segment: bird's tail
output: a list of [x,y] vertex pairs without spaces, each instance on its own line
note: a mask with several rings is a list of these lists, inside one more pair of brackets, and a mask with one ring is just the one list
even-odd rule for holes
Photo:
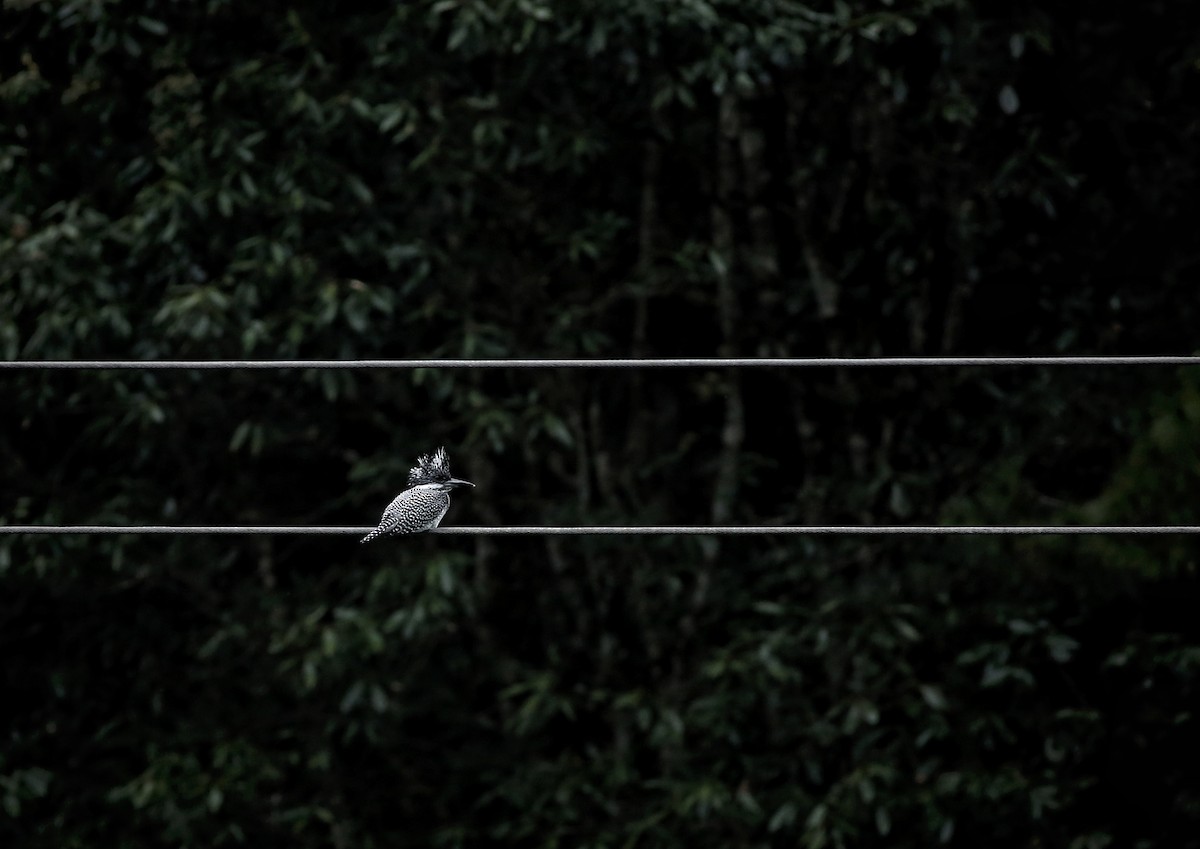
[[358,542],[362,544],[369,542],[382,534],[383,532],[381,528],[376,528],[369,533]]

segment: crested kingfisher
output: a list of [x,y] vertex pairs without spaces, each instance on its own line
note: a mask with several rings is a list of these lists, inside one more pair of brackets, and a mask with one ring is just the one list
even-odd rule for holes
[[450,473],[448,459],[444,447],[439,447],[436,451],[418,458],[417,463],[408,473],[408,486],[386,508],[377,527],[364,537],[360,542],[365,543],[384,535],[417,533],[436,528],[446,513],[450,503],[450,493],[455,487],[476,486],[469,481],[453,478]]

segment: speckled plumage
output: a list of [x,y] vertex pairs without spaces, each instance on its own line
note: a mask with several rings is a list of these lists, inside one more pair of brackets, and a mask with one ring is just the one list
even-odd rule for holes
[[450,475],[448,459],[444,448],[439,448],[433,453],[419,457],[416,465],[409,471],[408,480],[409,486],[394,499],[385,510],[378,526],[360,541],[365,543],[383,535],[419,533],[437,527],[449,508],[451,490],[458,486],[475,486],[468,481],[455,479]]

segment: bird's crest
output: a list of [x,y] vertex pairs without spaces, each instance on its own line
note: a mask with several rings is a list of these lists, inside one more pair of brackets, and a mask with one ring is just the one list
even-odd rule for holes
[[408,486],[410,487],[422,484],[446,482],[451,479],[448,458],[444,447],[440,447],[433,452],[419,457],[415,466],[410,469],[408,476]]

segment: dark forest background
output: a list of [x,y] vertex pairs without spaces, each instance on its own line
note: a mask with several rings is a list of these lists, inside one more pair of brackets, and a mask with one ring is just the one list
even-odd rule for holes
[[[1062,4],[749,0],[458,0],[279,4],[6,0],[0,22],[0,351],[3,359],[1185,354],[1200,350],[1200,27],[1188,2]],[[1200,845],[1200,628],[1196,538],[401,538],[360,549],[349,537],[127,537],[0,537],[0,842],[7,846],[572,847],[1183,847]],[[447,524],[1184,524],[1200,522],[1200,370],[1074,367],[905,370],[2,372],[0,384],[0,520],[6,523],[373,524],[417,455],[445,443],[457,474],[479,485],[454,501]]]

